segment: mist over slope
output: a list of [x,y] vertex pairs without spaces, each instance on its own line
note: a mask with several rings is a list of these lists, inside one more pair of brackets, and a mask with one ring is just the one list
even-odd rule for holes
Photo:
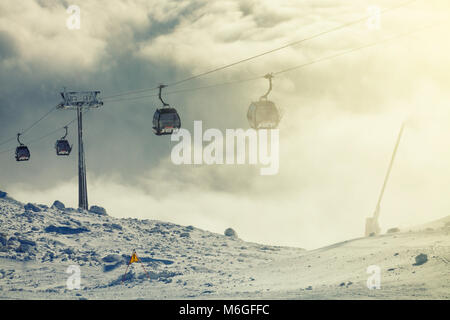
[[[347,299],[385,298],[423,298],[446,299],[450,298],[450,277],[448,264],[450,257],[449,216],[434,223],[432,228],[351,240],[308,252],[300,248],[278,247],[244,242],[229,232],[229,236],[213,233],[190,226],[184,226],[152,220],[124,219],[113,218],[99,210],[89,211],[67,208],[58,203],[50,208],[45,205],[25,204],[3,195],[0,199],[0,299],[123,299],[236,298]],[[372,265],[380,266],[381,273],[381,290],[367,289],[367,268]],[[72,264],[80,267],[81,289],[69,290],[65,282],[73,274],[65,272]],[[139,263],[133,263],[122,284],[122,277],[134,248],[148,274]],[[415,259],[420,254],[427,254],[427,261],[417,266]]]

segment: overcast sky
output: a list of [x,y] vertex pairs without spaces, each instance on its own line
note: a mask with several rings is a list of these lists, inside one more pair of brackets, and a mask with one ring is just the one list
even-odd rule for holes
[[[171,164],[170,153],[174,144],[168,136],[157,137],[151,131],[153,112],[160,102],[154,97],[108,102],[100,109],[88,112],[84,119],[89,203],[104,206],[112,216],[156,219],[195,226],[220,233],[232,226],[243,240],[313,248],[364,235],[365,217],[372,215],[401,123],[406,118],[407,124],[381,209],[381,228],[419,224],[448,215],[450,211],[450,197],[446,194],[450,184],[450,89],[450,58],[447,23],[390,42],[277,76],[270,97],[283,111],[280,127],[280,169],[276,176],[259,176],[259,166],[202,165],[192,166]],[[150,88],[160,83],[169,83],[312,35],[365,16],[369,7],[387,8],[404,1],[379,0],[215,1],[200,0],[180,1],[24,1],[2,0],[0,4],[0,143],[14,136],[60,101],[59,92],[65,87],[70,90],[100,90],[105,97],[132,90]],[[448,16],[450,5],[446,0],[420,0],[381,16],[380,30],[370,30],[364,22],[201,78],[166,90],[193,88],[264,75],[442,21]],[[78,204],[76,126],[72,125],[68,136],[75,149],[69,158],[56,157],[53,146],[64,130],[30,145],[32,157],[28,163],[15,163],[12,152],[2,152],[15,147],[15,140],[0,146],[0,188],[21,201],[51,204],[56,198],[73,207]],[[179,111],[184,129],[192,129],[194,120],[203,120],[203,128],[248,128],[246,113],[248,105],[267,91],[267,80],[262,80],[170,95],[165,99]],[[21,139],[26,143],[56,129],[75,117],[74,111],[54,111]],[[81,8],[81,29],[72,31],[66,27],[67,9],[73,3]]]

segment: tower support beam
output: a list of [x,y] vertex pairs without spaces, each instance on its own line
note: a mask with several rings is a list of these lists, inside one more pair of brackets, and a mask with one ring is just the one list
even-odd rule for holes
[[400,142],[404,128],[404,123],[402,123],[397,139],[391,158],[386,175],[385,176],[381,191],[379,195],[377,203],[373,216],[366,218],[365,235],[366,236],[376,235],[380,234],[381,230],[378,221],[380,213],[380,207],[387,184],[393,165],[397,152]]
[[86,177],[86,168],[84,151],[83,140],[82,114],[82,108],[78,106],[77,110],[78,130],[78,163],[79,197],[79,208],[83,209],[88,210],[87,184]]

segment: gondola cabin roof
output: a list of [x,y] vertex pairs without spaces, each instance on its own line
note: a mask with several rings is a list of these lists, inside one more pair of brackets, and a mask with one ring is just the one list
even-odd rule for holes
[[175,108],[165,107],[163,108],[159,108],[155,111],[161,114],[174,113],[178,114]]

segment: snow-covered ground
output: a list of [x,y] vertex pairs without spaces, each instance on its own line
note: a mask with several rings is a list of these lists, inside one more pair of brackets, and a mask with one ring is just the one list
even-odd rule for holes
[[[310,251],[299,248],[277,247],[245,242],[239,239],[209,232],[192,227],[150,220],[119,219],[86,211],[51,208],[40,205],[27,205],[4,196],[0,201],[0,299],[229,299],[403,299],[450,299],[450,216],[427,225],[381,236],[355,239]],[[65,271],[71,265],[79,265],[81,273],[81,289],[67,290],[66,281],[71,275]],[[372,264],[380,267],[381,289],[368,290],[366,283],[369,276],[366,269]],[[137,252],[150,276],[150,281],[139,263],[132,264],[124,284],[121,280],[133,249]],[[423,252],[429,259],[424,263],[417,266],[415,257]]]

